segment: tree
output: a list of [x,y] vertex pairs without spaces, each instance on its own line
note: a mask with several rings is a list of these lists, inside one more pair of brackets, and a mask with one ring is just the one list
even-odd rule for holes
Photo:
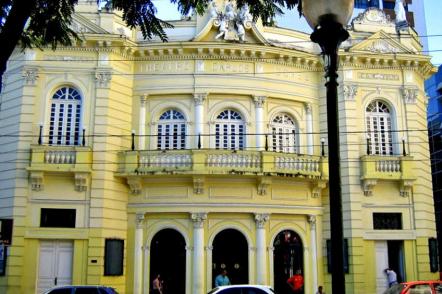
[[[58,44],[69,46],[73,41],[80,38],[70,27],[73,13],[78,0],[0,0],[0,45],[0,81],[6,69],[7,61],[18,44],[23,48],[50,46],[55,49]],[[156,35],[164,41],[168,40],[163,28],[169,28],[173,26],[156,17],[157,10],[151,0],[108,0],[104,1],[96,0],[98,5],[101,2],[106,2],[106,6],[123,12],[123,19],[130,28],[139,27],[145,39],[150,39]],[[248,4],[254,19],[261,18],[265,25],[268,20],[272,20],[276,14],[282,14],[282,8],[293,9],[296,5],[301,13],[301,0],[236,0],[238,6]],[[193,10],[199,14],[203,14],[211,0],[169,0],[177,5],[178,9],[184,16]]]

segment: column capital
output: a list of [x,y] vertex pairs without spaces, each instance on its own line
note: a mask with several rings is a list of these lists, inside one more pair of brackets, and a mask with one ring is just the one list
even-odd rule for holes
[[306,103],[308,102],[304,103],[304,106],[307,114],[311,114],[312,112],[312,104],[310,103]]
[[269,220],[270,215],[268,214],[255,214],[255,221],[257,228],[264,228],[265,223]]
[[142,228],[143,222],[144,224],[145,217],[144,213],[137,213],[136,216],[136,225],[137,229],[138,229]]
[[312,226],[313,229],[316,225],[316,216],[314,215],[309,215],[307,216],[309,224]]
[[205,220],[207,219],[207,213],[191,213],[191,219],[193,222],[194,228],[202,228]]
[[358,86],[353,84],[345,84],[347,85],[342,85],[343,94],[344,96],[344,100],[349,101],[354,101],[356,96],[358,92]]
[[145,93],[142,95],[140,95],[140,105],[143,106],[144,106],[147,101],[147,100],[149,96],[149,95]]
[[109,88],[112,77],[112,73],[111,71],[101,70],[97,70],[95,73],[95,79],[97,88]]
[[194,93],[194,95],[193,96],[195,105],[202,105],[206,99],[208,95],[208,93]]
[[253,96],[253,98],[255,105],[256,108],[263,108],[263,106],[267,98],[266,96]]

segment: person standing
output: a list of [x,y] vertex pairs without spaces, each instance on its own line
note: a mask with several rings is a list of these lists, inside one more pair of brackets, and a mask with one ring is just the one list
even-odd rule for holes
[[389,287],[394,286],[392,285],[398,284],[397,277],[397,275],[393,269],[388,268],[383,271],[386,273]]
[[152,293],[155,294],[163,294],[163,285],[160,274],[159,273],[153,281],[152,284]]
[[319,286],[317,291],[316,294],[325,294],[325,292],[323,292],[323,286]]
[[231,283],[227,275],[227,272],[224,268],[219,275],[215,278],[215,287],[222,286],[231,285]]
[[292,291],[290,292],[293,293],[303,293],[303,288],[304,280],[300,270],[297,270],[295,274],[287,280],[287,283],[290,287]]

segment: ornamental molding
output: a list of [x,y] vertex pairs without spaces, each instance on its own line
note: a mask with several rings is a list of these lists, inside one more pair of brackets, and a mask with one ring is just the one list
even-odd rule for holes
[[388,42],[384,40],[377,40],[375,41],[374,41],[369,45],[363,48],[363,50],[366,50],[373,53],[396,53],[400,52],[400,50],[392,45]]
[[191,213],[191,219],[193,222],[194,229],[195,228],[203,228],[204,222],[207,218],[207,213]]
[[372,25],[383,25],[388,26],[395,27],[395,23],[390,18],[384,11],[378,8],[374,7],[370,7],[353,19],[351,23],[353,27],[355,24]]
[[358,92],[358,86],[353,84],[344,84],[346,85],[342,85],[342,89],[345,102],[346,101],[355,101],[355,98]]
[[22,73],[22,77],[24,78],[25,84],[29,86],[33,86],[35,85],[37,80],[39,77],[37,68],[26,68]]

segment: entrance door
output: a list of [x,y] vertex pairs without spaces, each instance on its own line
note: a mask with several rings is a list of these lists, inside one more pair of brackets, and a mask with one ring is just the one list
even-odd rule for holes
[[382,294],[388,287],[388,283],[387,278],[384,272],[385,269],[389,267],[388,262],[388,248],[387,241],[378,241],[375,243],[376,257],[376,283],[377,287],[376,292],[378,294]]
[[186,291],[186,243],[184,238],[181,233],[173,229],[164,229],[156,233],[151,242],[150,261],[150,282],[152,287],[152,282],[159,274],[163,284],[163,293],[172,294],[184,294]]
[[72,283],[72,271],[73,249],[73,241],[62,241],[57,240],[53,241],[41,241],[40,244],[39,265],[37,287],[39,294],[50,288],[57,285],[68,285]]
[[213,261],[212,274],[212,287],[215,287],[214,279],[224,270],[227,270],[227,275],[232,284],[247,284],[249,280],[248,277],[248,242],[242,233],[234,229],[226,229],[217,234],[213,242],[212,263]]
[[[274,250],[273,253],[273,259],[274,287],[275,293],[293,293],[286,282],[289,278],[296,274],[304,276],[304,270],[303,253],[304,251],[302,242],[300,236],[295,232],[291,230],[284,230],[277,235],[273,243]],[[306,293],[304,287],[299,293]]]

